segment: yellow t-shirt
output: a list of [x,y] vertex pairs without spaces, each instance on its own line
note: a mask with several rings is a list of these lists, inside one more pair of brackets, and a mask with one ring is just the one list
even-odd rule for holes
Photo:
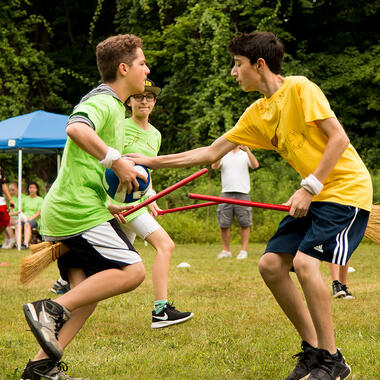
[[[318,86],[302,76],[291,76],[285,78],[282,86],[269,98],[261,98],[248,107],[234,127],[223,136],[233,143],[246,145],[252,149],[258,149],[275,150],[304,178],[315,171],[323,155],[328,139],[321,129],[316,125],[315,121],[335,117],[325,96]],[[313,198],[313,201],[324,201],[353,206],[370,211],[372,206],[372,185],[370,174],[353,146],[350,143],[330,174],[324,182],[324,187],[321,193]]]

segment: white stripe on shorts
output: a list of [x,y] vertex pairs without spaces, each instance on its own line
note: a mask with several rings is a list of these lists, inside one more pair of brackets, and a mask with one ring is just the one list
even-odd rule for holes
[[355,208],[355,214],[349,226],[345,227],[343,231],[342,231],[336,235],[336,247],[335,247],[333,256],[332,263],[342,265],[346,265],[347,261],[347,254],[349,245],[348,242],[348,233],[355,220],[358,213],[359,208]]
[[93,247],[97,251],[104,257],[108,259],[127,263],[128,264],[134,264],[142,261],[137,252],[130,250],[128,246],[117,233],[109,222],[105,222],[82,233],[82,237],[88,241]]

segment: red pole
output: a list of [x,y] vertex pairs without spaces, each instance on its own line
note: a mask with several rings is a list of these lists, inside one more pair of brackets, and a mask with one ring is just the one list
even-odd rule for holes
[[203,203],[199,204],[184,206],[181,207],[164,210],[158,211],[158,215],[163,215],[169,213],[177,212],[179,211],[183,211],[191,209],[199,208],[213,205],[217,205],[221,202],[206,202],[208,203]]
[[193,180],[206,173],[209,170],[206,168],[204,168],[171,186],[167,188],[155,195],[142,202],[131,209],[128,210],[122,213],[123,216],[127,216],[145,206],[166,195]]
[[203,200],[212,201],[220,203],[228,203],[245,206],[261,208],[276,210],[283,211],[289,211],[291,207],[287,206],[274,204],[263,203],[250,201],[240,200],[228,198],[213,196],[201,194],[195,194],[191,193],[187,195],[189,198]]

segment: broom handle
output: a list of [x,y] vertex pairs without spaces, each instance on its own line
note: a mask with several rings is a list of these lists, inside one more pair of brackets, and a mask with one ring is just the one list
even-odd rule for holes
[[192,209],[204,207],[213,205],[217,205],[221,203],[219,202],[206,202],[208,203],[204,203],[198,204],[185,206],[169,209],[163,210],[159,210],[157,211],[158,215],[164,215],[164,214],[187,210]]
[[220,203],[227,203],[245,206],[261,208],[276,210],[283,211],[289,211],[290,207],[288,206],[273,204],[256,202],[243,200],[240,200],[228,198],[213,196],[201,194],[195,194],[191,193],[187,195],[189,198],[203,200],[212,201]]
[[127,216],[145,206],[166,195],[191,181],[208,172],[208,168],[203,168],[197,172],[167,188],[137,205],[131,209],[128,210],[122,213],[123,217]]

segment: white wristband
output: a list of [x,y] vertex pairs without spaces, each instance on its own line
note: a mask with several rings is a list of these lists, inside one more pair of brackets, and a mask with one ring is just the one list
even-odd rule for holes
[[115,161],[120,158],[121,158],[121,154],[115,149],[111,147],[108,147],[108,149],[106,155],[103,160],[101,160],[100,159],[99,164],[106,168],[110,169],[112,167],[113,161]]
[[152,189],[150,189],[146,191],[145,196],[146,199],[150,198],[156,195],[156,192]]
[[303,187],[312,194],[314,195],[318,195],[321,192],[323,188],[323,184],[312,174],[310,174],[310,175],[301,181],[301,186]]

